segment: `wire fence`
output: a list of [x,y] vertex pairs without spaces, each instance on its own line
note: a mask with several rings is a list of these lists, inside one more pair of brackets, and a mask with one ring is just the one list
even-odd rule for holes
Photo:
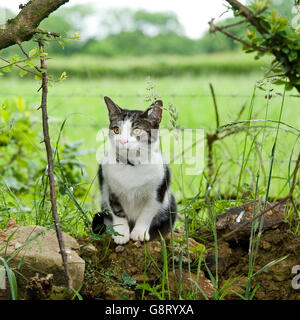
[[[91,97],[99,98],[103,98],[108,94],[88,94],[66,93],[62,94],[50,93],[48,95],[49,97],[68,98],[72,97],[76,98]],[[168,98],[172,97],[177,98],[211,98],[211,94],[197,94],[199,93],[183,94],[172,93],[158,96],[161,98]],[[248,94],[216,94],[216,98],[249,98],[252,96]],[[146,95],[136,93],[138,94],[110,94],[111,97],[122,98],[144,98]],[[25,97],[35,97],[40,96],[40,93],[33,94],[23,93],[21,95]],[[300,98],[300,94],[286,94],[286,98]],[[19,96],[21,93],[5,93],[5,96]],[[256,97],[266,98],[268,94],[256,94]],[[282,97],[279,95],[273,94],[272,98],[278,97]]]

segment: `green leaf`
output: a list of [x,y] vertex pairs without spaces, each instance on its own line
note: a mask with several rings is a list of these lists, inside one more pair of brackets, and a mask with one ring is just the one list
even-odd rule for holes
[[2,70],[3,72],[8,73],[10,72],[13,66],[11,65],[9,66],[3,67]]
[[19,71],[19,76],[21,77],[25,76],[28,72],[24,70],[20,70],[22,71]]
[[35,48],[29,51],[29,57],[33,57],[35,54],[36,56],[36,54],[38,50],[39,49]]
[[288,55],[288,57],[289,61],[293,61],[297,59],[298,57],[298,55],[297,51],[291,51]]
[[66,80],[67,78],[68,77],[66,72],[63,72],[58,80],[58,82],[61,82]]
[[35,77],[35,80],[42,80],[42,76],[38,75],[35,75],[34,79]]

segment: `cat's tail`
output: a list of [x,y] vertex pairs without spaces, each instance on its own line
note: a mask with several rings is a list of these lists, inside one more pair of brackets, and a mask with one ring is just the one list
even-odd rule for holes
[[92,229],[95,234],[99,234],[100,235],[104,233],[105,233],[107,224],[108,225],[111,225],[112,223],[112,217],[105,212],[99,212],[94,215],[92,223]]

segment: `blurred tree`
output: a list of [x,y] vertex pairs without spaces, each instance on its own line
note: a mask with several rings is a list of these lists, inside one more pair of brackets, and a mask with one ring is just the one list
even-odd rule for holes
[[99,18],[99,32],[101,32],[98,36],[100,39],[103,35],[106,36],[112,34],[117,34],[123,32],[129,32],[134,30],[133,19],[133,11],[127,8],[122,8],[120,9],[107,9]]
[[144,10],[139,10],[133,13],[133,17],[134,21],[134,25],[136,29],[142,31],[143,33],[151,36],[159,34],[171,34],[184,35],[184,28],[180,23],[176,14],[171,12],[161,12],[151,13]]
[[176,34],[180,35],[184,34],[184,28],[180,23],[176,14],[171,12],[150,12],[143,10],[139,10],[135,11],[127,8],[123,8],[121,9],[110,9],[106,10],[100,21],[100,27],[99,29],[107,35],[110,34],[117,34],[122,32],[126,32],[139,31],[146,35],[153,36],[159,34]]
[[40,28],[48,30],[52,30],[59,33],[63,36],[66,36],[78,31],[82,33],[86,27],[87,29],[87,19],[95,12],[91,6],[87,4],[82,5],[75,5],[71,7],[64,7],[59,10],[51,15],[48,19],[46,19],[41,23]]

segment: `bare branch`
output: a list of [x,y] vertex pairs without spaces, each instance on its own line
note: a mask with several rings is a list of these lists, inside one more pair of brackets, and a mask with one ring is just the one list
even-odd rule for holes
[[[17,42],[17,43],[19,46],[24,55],[26,56],[28,60],[32,60],[31,59],[29,55],[24,48],[22,44],[18,39]],[[34,66],[37,71],[41,73],[42,72],[40,68],[38,66]]]
[[[69,294],[73,293],[72,292],[72,280],[70,276],[68,264],[67,260],[67,256],[64,245],[61,228],[58,216],[56,201],[55,183],[54,178],[54,169],[52,153],[50,137],[49,132],[48,122],[47,105],[48,83],[48,77],[46,59],[45,55],[42,55],[40,61],[41,59],[41,69],[46,70],[42,74],[42,98],[41,105],[42,113],[43,131],[44,141],[46,149],[48,166],[48,173],[50,188],[50,196],[52,211],[53,219],[55,224],[56,232],[63,263],[68,281]],[[38,41],[40,52],[44,53],[44,46],[42,41]]]

